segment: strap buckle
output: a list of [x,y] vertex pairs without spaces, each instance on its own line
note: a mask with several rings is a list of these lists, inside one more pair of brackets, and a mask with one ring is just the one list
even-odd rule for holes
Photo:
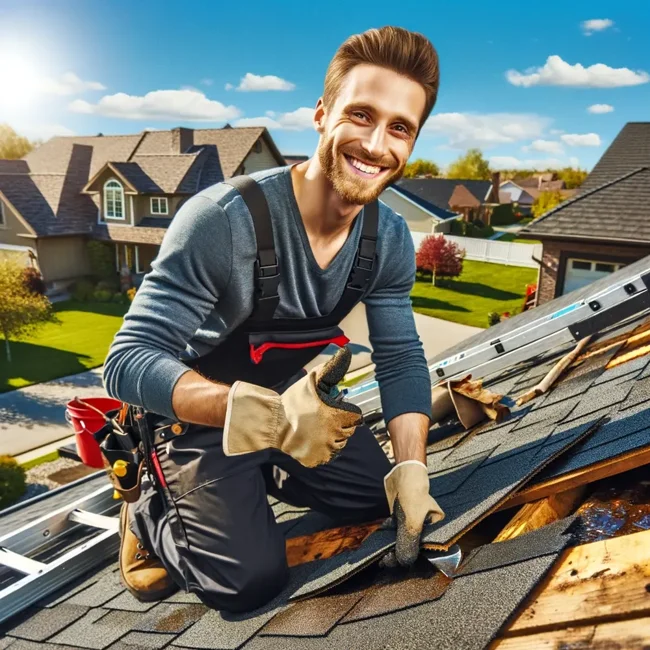
[[353,268],[348,283],[348,287],[355,290],[364,290],[370,280],[374,267],[376,257],[375,253],[376,247],[376,239],[362,236]]
[[263,265],[259,254],[254,265],[254,270],[257,288],[257,297],[262,300],[277,297],[280,280],[280,275],[277,257],[273,254],[274,263]]

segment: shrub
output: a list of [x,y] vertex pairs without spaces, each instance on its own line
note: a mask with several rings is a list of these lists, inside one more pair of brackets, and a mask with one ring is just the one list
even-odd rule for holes
[[131,287],[131,288],[127,290],[126,294],[129,301],[130,302],[132,302],[134,298],[137,291],[136,287]]
[[490,327],[500,322],[501,318],[499,314],[499,313],[492,311],[493,312],[489,312],[487,317],[488,321],[488,326]]
[[75,283],[72,293],[74,300],[81,302],[87,301],[93,297],[94,289],[92,283],[86,280],[81,280]]
[[512,204],[501,204],[494,209],[490,221],[494,225],[509,225],[516,222],[516,214],[513,208]]
[[92,274],[97,280],[112,280],[115,275],[115,254],[113,246],[104,242],[96,241],[89,241],[87,247]]
[[25,471],[17,462],[13,457],[4,454],[0,458],[0,510],[11,505],[25,493],[26,486]]
[[98,282],[95,288],[96,290],[105,291],[109,291],[113,293],[119,290],[119,281],[117,277],[113,279],[108,279],[102,280]]
[[111,291],[105,290],[95,290],[93,295],[93,299],[98,302],[108,302],[112,300],[113,294]]
[[23,273],[23,277],[25,285],[31,292],[41,295],[45,295],[46,291],[46,286],[39,271],[33,267],[26,267]]
[[123,294],[118,292],[113,294],[112,301],[113,303],[122,304],[129,299]]

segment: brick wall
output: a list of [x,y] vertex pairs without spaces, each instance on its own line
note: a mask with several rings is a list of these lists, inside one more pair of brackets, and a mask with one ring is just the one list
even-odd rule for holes
[[[538,304],[542,304],[554,299],[556,295],[556,283],[564,277],[565,257],[572,257],[576,254],[590,260],[617,262],[629,264],[650,254],[650,246],[627,246],[599,243],[594,243],[558,241],[545,241],[543,247],[542,268],[540,278]],[[558,287],[558,296],[562,287]]]

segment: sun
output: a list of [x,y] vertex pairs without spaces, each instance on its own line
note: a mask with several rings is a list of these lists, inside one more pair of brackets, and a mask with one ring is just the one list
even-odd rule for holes
[[34,108],[35,101],[43,82],[43,78],[34,64],[26,58],[13,52],[0,50],[0,112],[28,109]]

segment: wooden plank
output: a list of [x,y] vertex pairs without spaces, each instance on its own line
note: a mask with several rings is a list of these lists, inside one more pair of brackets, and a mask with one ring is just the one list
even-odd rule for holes
[[562,492],[524,505],[497,536],[493,542],[499,542],[514,538],[532,531],[565,517],[572,513],[582,500],[586,490],[586,486],[580,486],[566,492]]
[[348,526],[325,530],[314,534],[286,539],[287,562],[290,567],[318,559],[326,559],[347,550],[358,548],[365,539],[380,526],[381,520],[367,524],[352,526]]
[[650,530],[629,535],[578,546],[565,552],[561,561],[542,584],[538,586],[532,600],[506,631],[505,636],[521,635],[569,627],[650,615]]
[[498,510],[502,510],[541,499],[556,493],[565,491],[637,468],[650,463],[650,447],[645,447],[601,462],[549,480],[545,482],[525,487],[505,502]]
[[571,628],[524,636],[498,640],[491,646],[491,650],[548,650],[568,649],[582,650],[595,649],[604,650],[615,650],[619,649],[634,650],[646,650],[650,645],[650,617]]

